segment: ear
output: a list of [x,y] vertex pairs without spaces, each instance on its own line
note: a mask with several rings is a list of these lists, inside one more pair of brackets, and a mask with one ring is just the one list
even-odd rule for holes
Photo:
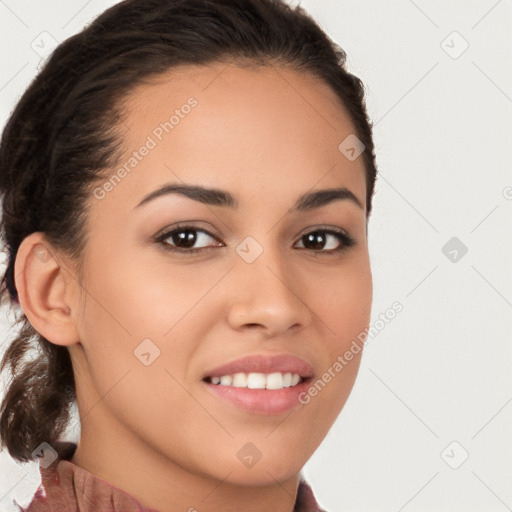
[[73,300],[78,285],[72,273],[73,269],[66,264],[66,260],[59,258],[58,253],[46,239],[43,232],[34,232],[23,240],[18,250],[14,267],[15,283],[21,308],[34,329],[48,340],[55,344],[68,346],[80,341],[72,312]]

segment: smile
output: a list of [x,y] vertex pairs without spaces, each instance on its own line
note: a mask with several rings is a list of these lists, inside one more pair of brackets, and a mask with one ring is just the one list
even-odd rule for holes
[[263,389],[276,390],[291,387],[296,385],[303,379],[299,374],[287,372],[288,373],[276,372],[268,374],[260,373],[244,373],[240,372],[233,375],[216,376],[207,378],[212,384],[242,388],[257,389]]

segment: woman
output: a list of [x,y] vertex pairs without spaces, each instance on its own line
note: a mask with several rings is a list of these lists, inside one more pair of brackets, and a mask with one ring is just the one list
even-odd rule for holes
[[[2,282],[3,298],[18,308],[21,331],[5,353],[2,367],[15,375],[3,399],[0,421],[0,442],[17,461],[40,460],[42,484],[26,510],[159,510],[321,511],[300,471],[326,435],[347,400],[357,374],[362,351],[353,344],[369,324],[373,291],[366,234],[376,175],[374,148],[361,81],[345,69],[345,55],[300,7],[292,8],[281,1],[128,0],[112,7],[81,32],[61,44],[18,103],[3,132],[1,151],[2,232],[10,260]],[[80,438],[77,444],[61,441],[74,401],[80,415]],[[34,346],[40,349],[37,359],[24,358]]]

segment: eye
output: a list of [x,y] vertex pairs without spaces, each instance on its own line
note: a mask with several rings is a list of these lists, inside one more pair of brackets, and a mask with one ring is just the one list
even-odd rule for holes
[[308,249],[328,255],[330,254],[339,253],[354,245],[356,241],[345,232],[331,229],[317,229],[302,236],[298,242],[301,242],[304,249]]
[[[197,227],[189,225],[181,225],[172,230],[164,232],[155,239],[155,242],[159,243],[167,250],[176,252],[193,253],[213,247],[212,244],[208,245],[208,240],[211,239],[218,241],[217,247],[219,247],[221,243],[212,235],[206,231]],[[199,243],[200,247],[194,247],[194,245]]]
[[[153,241],[162,245],[165,250],[181,253],[194,253],[225,245],[207,231],[192,225],[180,225],[171,230],[168,230],[159,235]],[[331,229],[326,229],[319,228],[302,236],[299,240],[302,245],[301,249],[309,250],[327,255],[340,253],[355,244],[355,240],[345,232]],[[213,245],[210,240],[214,241]]]

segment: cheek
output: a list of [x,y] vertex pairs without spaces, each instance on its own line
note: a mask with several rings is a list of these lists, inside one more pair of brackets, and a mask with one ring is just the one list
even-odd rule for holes
[[97,264],[91,264],[85,286],[88,291],[87,329],[93,327],[95,335],[101,334],[96,329],[101,327],[102,337],[110,336],[130,339],[133,344],[146,338],[161,339],[172,334],[174,327],[196,314],[201,297],[214,286],[217,276],[186,265],[182,268],[170,265],[163,259],[158,263],[146,261],[142,258],[137,259],[136,251],[132,250],[131,254],[111,254],[107,257],[100,259],[96,257]]
[[184,383],[187,379],[188,364],[209,326],[209,319],[218,317],[207,313],[207,301],[201,300],[214,286],[218,278],[218,273],[199,271],[191,265],[178,269],[172,268],[165,262],[154,264],[117,254],[110,254],[90,265],[84,286],[87,291],[85,308],[79,322],[79,333],[84,347],[87,367],[93,385],[102,397],[122,378],[126,384],[119,386],[118,394],[129,384],[134,387],[127,391],[127,400],[133,404],[143,404],[145,411],[161,411],[162,405],[161,399],[179,405],[187,396],[176,382]]
[[370,320],[372,301],[372,277],[370,267],[367,259],[363,257],[353,265],[348,265],[344,268],[340,268],[339,272],[326,278],[321,285],[317,285],[318,293],[317,307],[319,320],[324,323],[329,348],[329,352],[342,349],[367,328]]
[[[202,338],[195,330],[196,321],[194,305],[205,292],[208,282],[199,282],[186,276],[163,272],[141,267],[137,273],[135,264],[116,257],[119,264],[113,266],[107,261],[90,269],[85,287],[88,291],[84,310],[80,320],[80,334],[85,355],[78,367],[86,366],[86,372],[78,371],[85,411],[91,410],[100,417],[113,417],[134,432],[141,433],[156,447],[161,447],[169,453],[180,454],[181,447],[171,440],[183,438],[183,428],[177,420],[178,417],[193,417],[198,414],[197,405],[186,391],[187,363],[195,347],[193,340]],[[194,428],[187,435],[194,436]],[[187,455],[184,447],[182,457]]]
[[[359,368],[364,346],[363,341],[370,321],[372,300],[372,277],[369,263],[365,258],[361,258],[356,265],[341,269],[336,279],[332,279],[327,283],[319,297],[316,307],[319,323],[323,328],[324,352],[323,371],[312,385],[310,399],[317,402],[319,413],[325,418],[330,418],[325,424],[335,420],[351,391]],[[316,401],[316,397],[321,394],[322,398]]]

